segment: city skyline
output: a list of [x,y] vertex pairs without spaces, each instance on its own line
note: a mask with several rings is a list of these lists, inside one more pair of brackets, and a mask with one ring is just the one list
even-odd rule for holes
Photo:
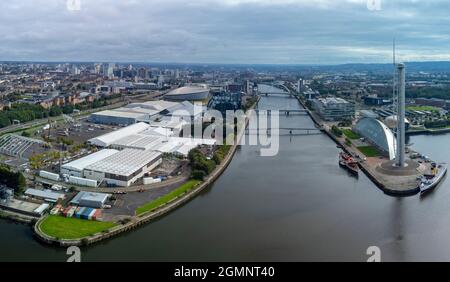
[[[445,61],[450,59],[450,54],[446,49],[450,40],[448,28],[444,23],[448,18],[444,10],[445,1],[381,1],[381,10],[372,10],[365,0],[342,0],[338,1],[320,0],[311,1],[297,0],[268,1],[262,0],[197,0],[186,3],[178,0],[168,1],[107,1],[81,1],[81,10],[68,10],[66,0],[37,1],[22,0],[0,3],[4,16],[0,19],[3,42],[0,46],[1,61],[90,61],[222,64],[267,64],[332,65],[350,63],[388,63],[392,60],[391,42],[394,37],[398,39],[399,61]],[[9,24],[20,17],[21,21]]]

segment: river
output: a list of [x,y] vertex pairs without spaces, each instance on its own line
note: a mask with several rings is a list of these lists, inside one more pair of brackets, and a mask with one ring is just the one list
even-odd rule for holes
[[[259,147],[241,146],[229,167],[213,186],[192,201],[166,216],[137,230],[88,248],[82,248],[82,261],[343,261],[367,261],[366,249],[370,246],[378,246],[381,250],[381,259],[388,261],[450,260],[450,183],[448,179],[435,191],[427,197],[392,198],[384,194],[363,174],[357,180],[337,165],[338,148],[326,135],[280,136],[280,152],[274,157],[260,157]],[[66,261],[65,250],[46,246],[34,241],[31,227],[0,220],[0,261]],[[436,160],[450,162],[450,134],[434,136],[414,136],[409,141],[414,144],[414,148]],[[259,108],[297,109],[299,105],[292,97],[262,97]],[[282,126],[313,127],[312,122],[308,116],[281,116]]]

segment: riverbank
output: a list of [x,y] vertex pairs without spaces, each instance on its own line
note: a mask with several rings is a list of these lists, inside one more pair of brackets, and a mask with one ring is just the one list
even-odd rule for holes
[[0,218],[2,219],[9,220],[11,221],[30,225],[37,221],[38,219],[34,217],[28,216],[14,212],[3,209],[0,208]]
[[450,128],[443,128],[439,129],[431,129],[413,130],[407,131],[406,134],[407,135],[411,136],[416,135],[434,135],[445,134],[450,133]]

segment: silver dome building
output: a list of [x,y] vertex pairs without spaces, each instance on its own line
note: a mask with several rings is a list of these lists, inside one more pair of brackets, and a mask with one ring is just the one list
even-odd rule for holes
[[170,101],[202,101],[208,99],[210,96],[210,89],[205,85],[189,85],[191,86],[187,86],[181,87],[171,91],[164,96],[164,99]]

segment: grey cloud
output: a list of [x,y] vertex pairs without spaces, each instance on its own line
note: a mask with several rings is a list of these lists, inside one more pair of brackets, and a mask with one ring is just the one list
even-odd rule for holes
[[82,0],[82,10],[78,12],[67,11],[65,0],[11,0],[0,2],[0,60],[43,60],[181,62],[224,63],[267,63],[318,64],[356,62],[388,62],[393,36],[399,41],[399,53],[404,60],[438,60],[450,58],[447,48],[450,44],[449,6],[448,1],[404,0],[383,1],[381,11],[369,11],[364,0],[280,0],[276,1],[262,0],[193,0],[189,1],[173,0]]

